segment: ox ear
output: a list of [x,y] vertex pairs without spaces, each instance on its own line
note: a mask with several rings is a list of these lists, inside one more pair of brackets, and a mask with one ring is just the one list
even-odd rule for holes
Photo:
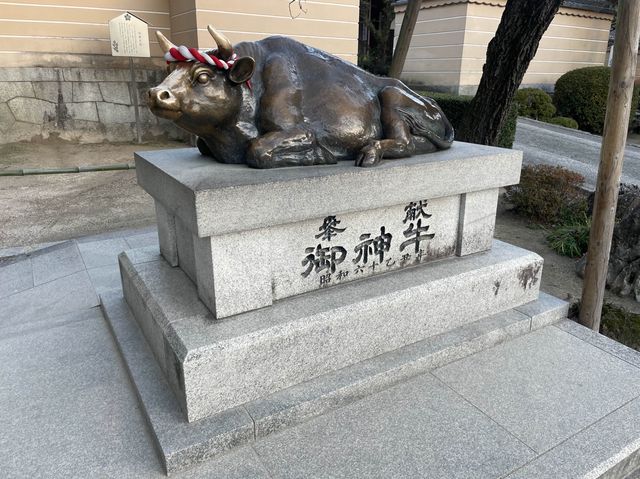
[[229,79],[236,84],[240,84],[245,82],[249,80],[252,76],[255,70],[255,60],[251,57],[241,57],[236,60],[231,68],[229,72]]

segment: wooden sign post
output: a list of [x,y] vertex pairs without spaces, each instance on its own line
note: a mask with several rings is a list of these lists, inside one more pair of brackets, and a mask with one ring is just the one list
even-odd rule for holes
[[619,0],[618,9],[616,35],[601,152],[592,219],[580,312],[580,323],[594,330],[599,331],[609,257],[615,220],[615,216],[626,141],[630,111],[638,105],[631,105],[637,62],[638,44],[640,36],[640,0]]
[[112,56],[125,56],[129,57],[129,66],[131,78],[130,96],[134,104],[137,142],[142,143],[139,108],[138,103],[138,93],[133,61],[133,57],[150,57],[149,39],[148,32],[148,24],[144,21],[129,12],[126,12],[121,15],[109,21],[109,25],[111,48]]

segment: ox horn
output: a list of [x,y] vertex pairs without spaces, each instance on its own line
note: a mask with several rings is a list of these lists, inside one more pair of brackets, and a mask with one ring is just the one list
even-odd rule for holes
[[170,51],[169,50],[172,48],[177,48],[174,44],[169,41],[160,31],[156,31],[156,35],[161,48],[165,53]]
[[210,25],[208,25],[207,29],[215,41],[218,49],[218,55],[221,59],[226,60],[230,58],[233,54],[233,47],[229,39],[217,31]]

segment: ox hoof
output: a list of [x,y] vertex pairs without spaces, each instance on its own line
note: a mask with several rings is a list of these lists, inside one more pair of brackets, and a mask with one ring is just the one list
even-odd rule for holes
[[361,151],[355,162],[355,165],[361,167],[370,167],[378,165],[382,159],[382,154],[377,148],[373,147],[364,147]]

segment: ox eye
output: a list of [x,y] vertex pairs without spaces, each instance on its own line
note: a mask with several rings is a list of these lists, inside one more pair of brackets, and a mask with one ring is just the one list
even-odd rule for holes
[[205,84],[209,82],[210,78],[210,76],[206,73],[200,73],[197,77],[197,82],[201,84]]

